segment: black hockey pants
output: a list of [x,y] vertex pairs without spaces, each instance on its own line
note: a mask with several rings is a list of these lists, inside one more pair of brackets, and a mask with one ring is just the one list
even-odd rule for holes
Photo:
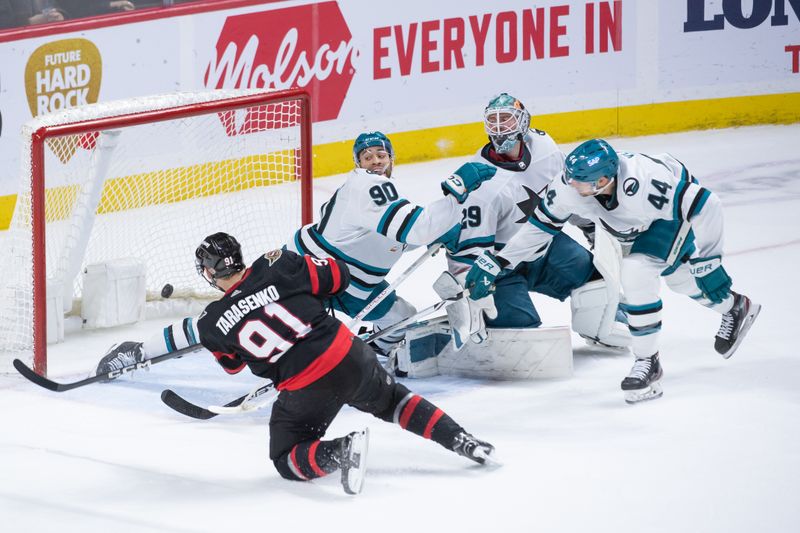
[[338,469],[340,439],[320,441],[343,405],[347,404],[389,422],[396,422],[409,431],[434,441],[451,450],[454,436],[463,430],[454,420],[437,407],[400,384],[381,367],[373,351],[357,337],[347,355],[333,370],[307,387],[293,391],[282,391],[273,406],[270,422],[270,457],[281,476],[294,480],[307,480],[323,476]]

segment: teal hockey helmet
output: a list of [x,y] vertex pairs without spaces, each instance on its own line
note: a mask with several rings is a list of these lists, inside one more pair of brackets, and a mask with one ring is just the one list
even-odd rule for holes
[[571,184],[575,182],[591,185],[591,187],[576,187],[590,194],[598,194],[597,182],[602,178],[615,179],[619,170],[619,158],[616,152],[604,139],[592,139],[581,144],[566,157],[565,166],[565,177],[567,182]]
[[381,147],[389,154],[390,158],[394,159],[394,152],[391,142],[387,136],[379,131],[369,132],[361,133],[356,139],[353,146],[353,156],[356,166],[359,166],[359,156],[363,150],[372,147]]
[[484,111],[484,122],[485,130],[497,153],[506,153],[512,150],[518,141],[522,141],[530,126],[530,114],[520,100],[506,93],[501,93],[490,100]]

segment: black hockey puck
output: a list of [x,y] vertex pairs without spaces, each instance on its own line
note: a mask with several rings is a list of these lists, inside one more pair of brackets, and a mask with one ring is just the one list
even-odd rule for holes
[[161,296],[164,298],[169,298],[172,294],[174,289],[172,285],[168,283],[163,286],[163,287],[161,291]]

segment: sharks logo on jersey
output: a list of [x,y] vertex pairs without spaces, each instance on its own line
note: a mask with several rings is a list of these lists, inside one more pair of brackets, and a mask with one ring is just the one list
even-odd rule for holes
[[539,196],[528,187],[523,185],[522,188],[529,198],[516,203],[517,206],[522,212],[524,216],[521,218],[515,221],[515,223],[523,223],[530,217],[534,210],[541,200]]
[[545,131],[530,129],[524,137],[524,143],[518,161],[511,160],[495,151],[491,142],[477,151],[472,161],[495,165],[498,169],[497,174],[470,195],[462,206],[464,221],[456,250],[448,254],[452,271],[457,271],[465,264],[470,264],[484,249],[499,250],[519,229],[531,215],[541,200],[538,193],[563,172],[564,157],[553,140]]
[[633,228],[626,231],[619,231],[615,229],[603,220],[601,218],[600,221],[605,229],[613,236],[622,242],[632,242],[643,231]]

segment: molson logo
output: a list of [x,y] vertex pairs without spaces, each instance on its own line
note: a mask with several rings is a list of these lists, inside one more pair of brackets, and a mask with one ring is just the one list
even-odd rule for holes
[[[97,47],[91,42],[85,39],[68,39],[42,45],[33,52],[28,60],[25,71],[25,84],[27,99],[33,117],[65,109],[97,102],[102,74],[102,60]],[[77,136],[58,140],[58,149],[54,141],[48,143],[62,162],[69,161],[80,141]]]
[[351,34],[336,2],[321,3],[227,17],[220,33],[215,50],[204,77],[205,87],[214,89],[249,88],[286,89],[308,87],[312,96],[312,121],[337,119],[354,73],[353,61],[354,51]]

